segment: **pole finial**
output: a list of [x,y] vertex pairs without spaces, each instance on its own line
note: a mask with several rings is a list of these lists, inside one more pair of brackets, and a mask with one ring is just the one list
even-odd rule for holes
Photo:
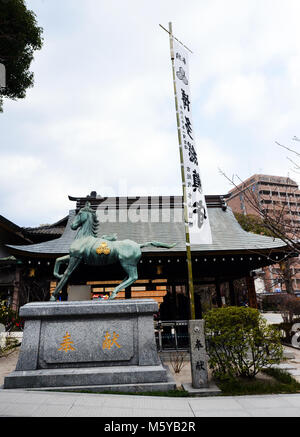
[[171,37],[173,38],[178,42],[187,50],[191,53],[193,54],[193,52],[179,40],[173,35],[172,26],[172,22],[169,22],[169,30],[168,30],[163,26],[160,24],[159,25],[162,29],[166,31],[170,36]]

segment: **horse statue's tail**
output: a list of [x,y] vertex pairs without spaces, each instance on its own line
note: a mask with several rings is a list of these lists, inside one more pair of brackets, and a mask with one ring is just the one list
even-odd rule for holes
[[148,242],[140,244],[140,246],[141,248],[149,246],[151,246],[167,248],[169,249],[174,247],[177,243],[170,244],[160,243],[162,242],[150,241],[152,242]]

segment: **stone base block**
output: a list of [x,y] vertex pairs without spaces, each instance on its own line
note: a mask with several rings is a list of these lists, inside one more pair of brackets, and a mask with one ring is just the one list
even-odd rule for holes
[[219,395],[223,392],[213,383],[209,383],[208,387],[200,388],[193,388],[191,383],[182,384],[183,389],[187,391],[190,395],[201,396],[214,396]]
[[15,388],[31,388],[72,387],[77,386],[90,388],[96,386],[102,388],[111,389],[107,387],[122,387],[123,388],[131,386],[138,386],[148,384],[158,384],[164,386],[160,383],[167,383],[168,389],[175,389],[176,385],[171,383],[166,370],[162,365],[157,366],[142,366],[87,368],[49,369],[43,369],[31,371],[14,371],[5,378],[4,385],[4,389]]
[[157,352],[152,314],[158,310],[158,304],[151,299],[132,300],[100,302],[84,301],[28,303],[20,309],[20,316],[25,319],[24,335],[16,369],[4,379],[4,389],[15,389],[22,388],[35,389],[89,387],[111,389],[118,387],[123,390],[140,390],[140,386],[150,384],[162,390],[176,388],[175,380],[172,384],[165,368],[162,364]]

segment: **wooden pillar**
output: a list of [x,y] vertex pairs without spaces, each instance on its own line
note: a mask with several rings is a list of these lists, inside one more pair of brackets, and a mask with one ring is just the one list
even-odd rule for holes
[[248,301],[249,307],[258,309],[256,294],[255,288],[254,281],[253,277],[249,276],[246,277],[246,281],[248,292]]
[[126,289],[125,287],[125,299],[131,299],[131,287],[127,287]]
[[234,289],[234,284],[232,279],[230,280],[229,281],[229,286],[230,300],[230,304],[231,306],[235,306],[236,305],[236,301]]
[[16,267],[14,285],[13,295],[12,304],[12,308],[14,311],[18,311],[19,307],[20,295],[19,297],[20,289],[20,268],[18,267]]
[[197,320],[202,319],[202,310],[201,299],[200,294],[195,294],[195,315]]
[[215,284],[216,288],[216,292],[217,304],[220,309],[222,306],[222,302],[220,288],[220,281],[217,279]]
[[50,281],[50,287],[49,291],[50,297],[50,299],[57,285],[58,281]]
[[172,316],[171,319],[174,320],[178,320],[177,302],[177,299],[176,286],[172,286],[172,305],[171,312]]

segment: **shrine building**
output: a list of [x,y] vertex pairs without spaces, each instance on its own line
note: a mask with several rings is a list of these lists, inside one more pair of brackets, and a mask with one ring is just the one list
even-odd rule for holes
[[[162,320],[186,320],[190,318],[185,233],[183,217],[183,196],[131,197],[102,197],[93,192],[87,197],[68,197],[74,203],[74,207],[65,218],[53,225],[34,229],[17,228],[24,233],[12,245],[10,240],[1,243],[9,255],[0,259],[0,265],[4,266],[11,261],[18,267],[18,285],[12,289],[14,307],[18,307],[30,300],[48,300],[58,281],[53,277],[54,259],[68,254],[70,246],[77,232],[71,229],[71,224],[78,211],[89,201],[99,220],[98,236],[115,233],[118,240],[129,239],[141,243],[152,241],[158,241],[169,244],[176,243],[175,247],[168,249],[156,247],[146,247],[142,249],[142,257],[138,265],[138,280],[129,288],[118,293],[116,299],[145,298],[153,298],[160,304],[158,317]],[[213,307],[227,305],[247,305],[257,307],[256,295],[254,286],[255,270],[272,264],[283,257],[286,251],[286,246],[281,240],[244,231],[238,223],[226,202],[225,196],[209,195],[205,197],[212,235],[212,245],[192,245],[192,260],[195,300],[196,317],[200,316],[201,312]],[[73,300],[104,299],[108,297],[116,285],[123,281],[125,273],[119,264],[97,267],[89,266],[81,263],[70,277],[60,296],[60,300]],[[37,294],[31,297],[31,290],[34,282]],[[41,293],[38,299],[37,295],[40,286]]]

